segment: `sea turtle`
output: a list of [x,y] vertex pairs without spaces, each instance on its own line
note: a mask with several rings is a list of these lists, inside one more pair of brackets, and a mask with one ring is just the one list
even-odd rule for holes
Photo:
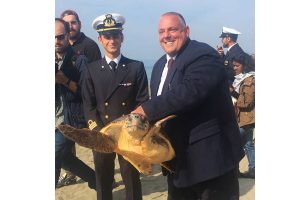
[[165,121],[175,117],[174,115],[165,118],[157,122],[151,126],[148,120],[140,114],[135,113],[131,113],[113,121],[101,129],[100,132],[90,130],[85,128],[83,129],[78,129],[68,125],[60,125],[58,128],[66,137],[82,146],[92,149],[99,152],[108,153],[115,152],[121,155],[133,165],[138,170],[144,174],[147,175],[151,173],[153,164],[159,164],[161,165],[170,171],[173,171],[163,162],[171,160],[175,156],[175,152],[167,137],[160,132],[161,124]]

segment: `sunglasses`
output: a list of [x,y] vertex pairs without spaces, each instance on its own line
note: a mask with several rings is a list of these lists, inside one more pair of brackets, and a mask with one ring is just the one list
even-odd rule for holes
[[63,34],[55,36],[55,40],[56,39],[60,41],[64,40],[66,35],[67,34]]

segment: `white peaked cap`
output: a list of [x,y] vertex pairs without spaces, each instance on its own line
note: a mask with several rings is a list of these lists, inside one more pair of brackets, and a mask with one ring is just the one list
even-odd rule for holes
[[108,13],[97,17],[92,23],[92,27],[98,32],[100,33],[108,31],[121,30],[123,30],[123,24],[125,24],[125,18],[121,15],[117,13]]
[[235,34],[237,35],[242,34],[242,33],[232,28],[224,27],[223,26],[222,33]]

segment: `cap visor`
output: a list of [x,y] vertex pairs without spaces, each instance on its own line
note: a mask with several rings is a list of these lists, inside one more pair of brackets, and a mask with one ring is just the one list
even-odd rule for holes
[[105,30],[107,31],[102,31],[98,33],[101,35],[115,35],[120,33],[122,31],[120,30]]

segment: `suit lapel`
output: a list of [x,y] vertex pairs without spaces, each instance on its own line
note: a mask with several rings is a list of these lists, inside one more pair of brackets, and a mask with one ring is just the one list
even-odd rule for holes
[[119,62],[116,70],[113,75],[111,84],[106,97],[106,100],[110,98],[111,96],[116,90],[119,86],[122,81],[124,80],[127,75],[129,71],[127,64],[128,64],[127,60],[128,59],[123,56],[122,55],[120,62]]

